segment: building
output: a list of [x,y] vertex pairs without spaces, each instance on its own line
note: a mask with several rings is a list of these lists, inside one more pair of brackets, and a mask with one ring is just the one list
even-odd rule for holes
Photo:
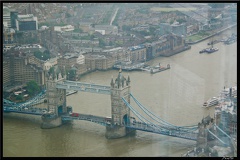
[[75,54],[70,53],[66,53],[66,54],[57,60],[57,63],[59,67],[61,70],[65,68],[65,70],[70,70],[72,66],[76,63],[77,63],[77,58],[79,57]]
[[73,31],[74,30],[74,26],[70,25],[65,25],[67,26],[54,26],[54,31],[63,32]]
[[3,6],[3,24],[5,28],[11,28],[11,20],[10,11],[8,7]]
[[143,45],[137,45],[139,46],[135,46],[129,47],[127,51],[129,59],[127,60],[134,62],[132,63],[143,61],[147,60],[146,59],[146,47]]
[[102,55],[98,53],[99,54],[86,54],[85,57],[85,63],[86,65],[88,70],[106,70],[112,68],[112,66],[113,66],[115,62],[113,58],[109,58],[108,56],[108,58],[104,55]]
[[148,60],[152,58],[154,58],[160,56],[170,56],[178,53],[191,48],[191,47],[185,44],[185,41],[183,37],[181,36],[176,35],[172,33],[170,34],[164,35],[159,38],[159,40],[151,43],[146,43],[145,45],[147,49],[147,58]]
[[76,75],[81,75],[85,73],[87,73],[88,69],[87,71],[87,66],[84,64],[79,64],[77,63],[72,66],[74,67],[76,71]]
[[80,22],[79,24],[79,28],[83,30],[83,32],[90,32],[92,29],[92,23],[88,22]]
[[10,12],[11,24],[11,28],[16,29],[17,25],[16,27],[16,20],[18,16],[18,12],[16,11],[12,11]]
[[186,32],[188,32],[185,34],[190,35],[197,32],[199,30],[199,26],[197,25],[191,25],[187,26],[187,28]]
[[5,86],[9,85],[13,82],[11,78],[12,78],[11,75],[12,71],[10,65],[10,59],[9,57],[5,57],[4,55],[3,59],[2,63],[3,62],[2,66],[3,64],[3,86]]
[[25,31],[38,30],[38,22],[37,17],[34,17],[33,14],[28,14],[26,15],[18,15],[16,21],[16,27],[17,31]]
[[56,65],[57,65],[57,63],[58,57],[54,57],[56,58],[52,58],[48,60],[45,62],[44,61],[44,65],[43,69],[47,71],[52,67]]
[[187,29],[185,24],[180,24],[177,22],[171,25],[172,30],[172,34],[173,33],[179,36],[185,35],[183,36],[185,36],[187,32]]
[[118,34],[118,30],[117,26],[107,25],[95,25],[94,30],[94,31],[99,32],[103,35],[113,34],[116,35]]
[[172,26],[168,23],[160,23],[160,27],[159,34],[161,36],[165,34],[167,34],[171,32],[172,32],[171,27]]
[[44,72],[40,63],[41,62],[37,63],[38,60],[31,54],[22,53],[18,52],[14,52],[16,53],[11,53],[8,57],[4,57],[3,60],[3,86],[19,84],[25,84],[30,81],[33,80],[35,80],[36,81],[38,85],[43,86],[45,85],[45,77]]
[[108,49],[103,51],[104,55],[112,57],[116,62],[119,61],[127,61],[129,59],[128,56],[129,58],[128,54],[125,49],[121,47],[117,47],[117,48]]
[[176,22],[172,24],[171,25],[167,23],[160,23],[160,28],[159,35],[161,36],[166,34],[173,33],[179,36],[184,35],[188,34],[187,33],[187,28],[185,24],[179,24],[179,22]]
[[80,64],[85,64],[85,56],[83,55],[79,55],[77,59],[77,62],[75,63]]

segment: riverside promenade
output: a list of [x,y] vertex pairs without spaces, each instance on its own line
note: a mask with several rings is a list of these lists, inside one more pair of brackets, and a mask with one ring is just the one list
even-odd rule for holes
[[195,44],[210,38],[223,32],[236,26],[237,26],[237,24],[233,24],[235,25],[232,25],[220,30],[209,36],[203,38],[197,41],[191,42],[185,42],[190,45]]

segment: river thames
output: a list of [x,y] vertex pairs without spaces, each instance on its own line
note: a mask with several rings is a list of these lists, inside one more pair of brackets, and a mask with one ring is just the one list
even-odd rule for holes
[[[208,47],[209,39],[193,45],[191,49],[180,53],[170,57],[160,57],[148,62],[149,65],[158,65],[159,62],[163,65],[171,64],[171,69],[154,74],[143,71],[124,72],[122,73],[126,78],[129,74],[131,81],[131,93],[147,108],[166,121],[175,125],[196,125],[206,115],[214,116],[214,107],[207,108],[202,108],[203,102],[214,96],[218,96],[223,87],[228,87],[235,86],[237,82],[237,42],[226,46],[221,42],[214,45],[219,51],[209,54],[199,54],[199,51]],[[4,115],[3,122],[3,157],[179,157],[189,149],[195,146],[196,142],[189,140],[150,133],[137,130],[136,135],[132,135],[117,139],[105,139],[105,127],[94,123],[83,121],[73,121],[73,122],[54,129],[41,129],[40,126],[39,118],[33,121]],[[73,112],[103,116],[111,116],[111,109],[110,96],[91,93],[79,92],[67,97],[67,105],[73,106]],[[116,78],[118,74],[118,70],[110,70],[108,71],[97,71],[86,75],[79,80],[83,82],[88,82],[110,86],[111,78]],[[230,35],[232,31],[226,31],[221,36]],[[135,108],[136,106],[131,98],[131,103]],[[130,116],[134,116],[132,112]]]

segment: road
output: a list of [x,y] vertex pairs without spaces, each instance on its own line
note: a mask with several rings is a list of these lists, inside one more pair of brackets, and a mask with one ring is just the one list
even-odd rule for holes
[[116,16],[119,9],[120,8],[117,8],[114,15],[111,20],[110,25],[112,25],[112,23],[114,20]]

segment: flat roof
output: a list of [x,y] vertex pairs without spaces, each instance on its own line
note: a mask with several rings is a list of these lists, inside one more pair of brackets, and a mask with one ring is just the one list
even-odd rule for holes
[[134,46],[127,48],[131,51],[142,49],[146,47],[143,45],[137,45],[139,46]]

